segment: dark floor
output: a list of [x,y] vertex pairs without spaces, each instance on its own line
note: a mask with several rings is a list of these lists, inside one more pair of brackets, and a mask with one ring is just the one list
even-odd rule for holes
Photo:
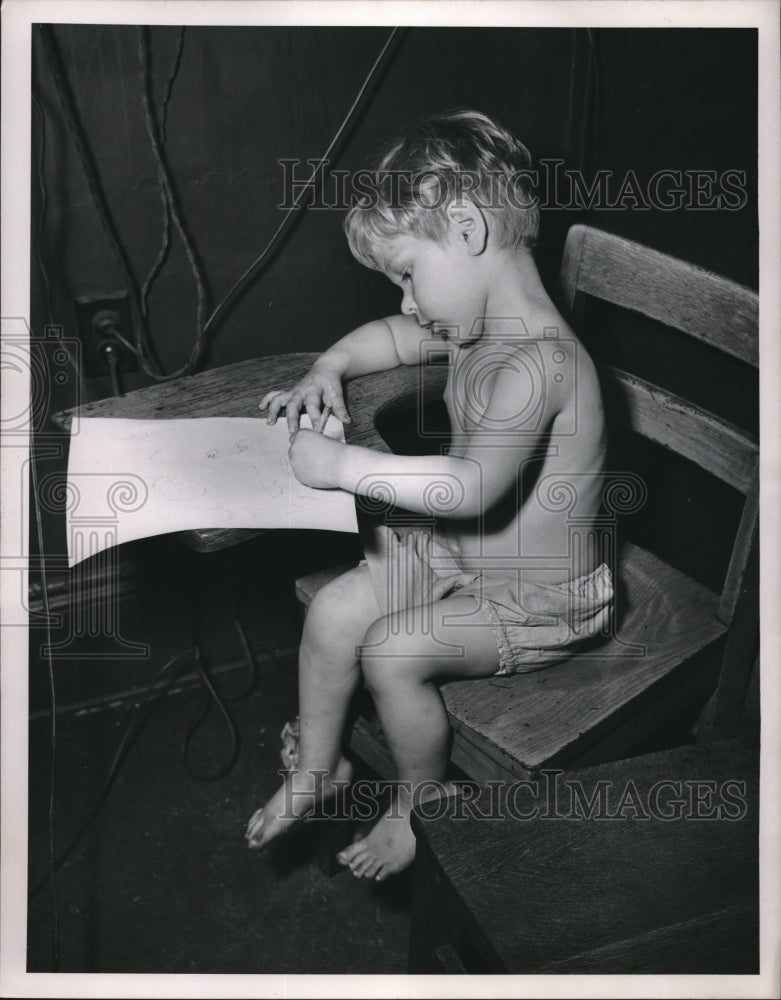
[[[121,598],[119,625],[125,639],[150,644],[143,659],[80,657],[79,650],[94,651],[95,639],[75,637],[73,658],[54,661],[58,707],[56,749],[56,838],[60,857],[100,801],[113,760],[128,727],[148,717],[128,749],[101,807],[57,875],[60,971],[136,973],[400,973],[406,972],[411,877],[380,885],[356,881],[347,871],[328,878],[316,851],[325,823],[310,822],[265,855],[249,852],[244,837],[248,818],[279,784],[281,726],[296,715],[296,649],[300,631],[300,610],[292,594],[295,576],[339,560],[305,533],[279,541],[280,531],[222,553],[194,554],[165,536],[121,551],[127,561],[135,554],[150,570],[140,587]],[[29,788],[29,867],[28,972],[52,969],[52,911],[47,877],[50,744],[47,667],[39,649],[46,633],[33,630],[31,637],[31,702]],[[250,696],[226,702],[241,741],[233,769],[221,780],[200,780],[190,772],[215,774],[230,760],[232,745],[225,721],[213,704],[183,757],[182,743],[204,701],[191,668],[176,692],[144,704],[151,680],[170,656],[198,642],[219,693],[229,698],[246,693],[251,681],[234,625],[233,609],[245,627],[258,670]],[[57,643],[68,633],[67,608],[60,629],[50,637]],[[345,540],[321,533],[341,553]]]
[[[58,874],[59,920],[59,971],[183,973],[405,973],[411,884],[404,878],[381,886],[356,880],[346,872],[328,878],[317,862],[316,842],[323,824],[313,822],[281,847],[260,857],[247,849],[244,836],[247,819],[277,785],[279,761],[279,733],[284,721],[295,714],[295,664],[289,661],[260,663],[255,691],[244,701],[229,703],[242,739],[237,763],[223,780],[199,781],[186,769],[180,746],[200,703],[197,691],[185,692],[162,699],[132,746],[96,818]],[[60,718],[57,746],[57,835],[61,851],[98,800],[112,756],[136,709],[108,708],[85,716]],[[38,884],[47,870],[48,720],[38,719],[31,726],[30,815],[30,886]],[[29,908],[28,972],[51,969],[51,903],[47,884],[33,898]],[[231,749],[225,725],[214,709],[190,746],[190,765],[201,770],[218,770]],[[220,679],[225,690],[245,679],[227,675]]]

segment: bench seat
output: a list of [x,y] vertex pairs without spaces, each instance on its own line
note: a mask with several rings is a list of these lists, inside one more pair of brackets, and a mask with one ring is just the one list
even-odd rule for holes
[[[617,635],[592,641],[568,661],[533,673],[451,682],[441,686],[453,734],[451,761],[470,777],[478,781],[529,778],[545,768],[588,766],[618,756],[658,725],[660,700],[678,699],[681,711],[715,686],[719,660],[714,655],[727,631],[717,617],[718,596],[637,545],[625,544],[619,559],[617,597]],[[375,718],[360,716],[353,729],[350,748],[384,777],[393,777],[393,765]],[[297,598],[307,607],[318,590],[350,566],[340,566],[303,577],[296,582]]]

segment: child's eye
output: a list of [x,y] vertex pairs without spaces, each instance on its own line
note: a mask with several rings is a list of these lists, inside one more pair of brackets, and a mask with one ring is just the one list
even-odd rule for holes
[[409,280],[410,280],[411,276],[411,273],[409,269],[402,274],[402,282]]

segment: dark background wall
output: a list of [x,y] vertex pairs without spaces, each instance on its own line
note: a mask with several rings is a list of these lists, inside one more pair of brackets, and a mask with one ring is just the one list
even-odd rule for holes
[[[657,170],[744,171],[746,199],[740,210],[647,209],[626,203],[615,208],[551,207],[544,212],[538,257],[543,277],[553,290],[566,229],[584,219],[756,287],[758,262],[756,187],[756,32],[752,30],[413,28],[406,36],[334,166],[354,171],[409,119],[447,108],[469,105],[496,117],[527,144],[536,159],[561,160],[566,170],[609,170],[618,180],[633,170],[643,186]],[[212,307],[261,250],[281,219],[283,192],[280,158],[317,158],[325,150],[385,40],[388,28],[187,28],[167,109],[165,149],[184,219],[202,263]],[[207,369],[266,354],[321,350],[360,322],[398,309],[397,289],[353,261],[341,232],[341,210],[306,211],[278,253],[213,333],[201,367]],[[161,245],[161,194],[144,120],[137,33],[131,26],[55,25],[53,31],[61,62],[118,232],[139,285],[148,273]],[[46,322],[61,324],[66,336],[75,336],[74,300],[81,295],[126,289],[126,281],[103,232],[39,37],[33,31],[33,89],[44,115],[33,124],[31,319],[34,337],[42,337]],[[175,231],[170,253],[150,293],[150,330],[163,368],[170,372],[186,362],[196,332],[195,281]],[[176,27],[153,27],[149,32],[152,92],[159,108],[181,34]],[[62,519],[52,515],[44,522],[47,552],[64,552]],[[73,377],[63,386],[51,385],[51,412],[78,402]],[[111,395],[108,378],[84,380],[81,400]],[[151,384],[143,371],[124,375],[125,391]],[[122,560],[133,560],[136,548],[124,546]],[[756,391],[749,380],[741,393]]]
[[[741,211],[644,210],[625,207],[591,213],[597,223],[752,285],[757,276],[756,155],[756,33],[752,30],[596,30],[590,33],[560,29],[414,29],[410,30],[364,115],[351,134],[336,166],[352,171],[409,119],[448,107],[473,106],[497,117],[526,142],[536,158],[562,159],[566,168],[608,169],[620,178],[631,168],[643,182],[658,169],[745,170],[749,198]],[[281,219],[282,158],[315,158],[324,151],[389,32],[376,28],[191,28],[186,29],[180,63],[168,107],[166,151],[186,222],[202,261],[213,306],[255,257]],[[398,306],[395,290],[352,260],[340,231],[343,211],[308,211],[267,271],[253,284],[211,340],[205,368],[268,353],[324,349],[345,329]],[[159,185],[144,123],[136,29],[129,26],[59,26],[54,28],[65,71],[122,241],[139,282],[149,270],[160,246],[162,221]],[[34,87],[46,116],[46,148],[42,171],[48,204],[39,250],[51,274],[54,320],[68,324],[75,295],[123,287],[125,283],[101,227],[35,35]],[[195,330],[195,287],[180,241],[174,232],[170,256],[150,296],[150,323],[163,366],[170,371],[186,361]],[[548,280],[554,277],[566,228],[586,213],[576,208],[545,213],[540,249],[541,266]],[[159,104],[176,46],[178,28],[150,28],[153,92]],[[93,396],[110,394],[109,385],[97,381],[87,388]],[[141,373],[127,378],[127,389],[149,382]],[[39,295],[34,295],[34,319],[41,320]],[[40,291],[38,268],[34,260],[33,288]],[[36,213],[41,208],[37,184],[33,186]]]

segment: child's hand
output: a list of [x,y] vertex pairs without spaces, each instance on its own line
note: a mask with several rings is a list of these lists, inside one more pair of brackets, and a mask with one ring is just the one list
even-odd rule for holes
[[314,428],[318,424],[322,407],[328,404],[332,406],[334,415],[343,423],[350,423],[351,419],[345,406],[340,375],[329,368],[315,364],[307,376],[290,390],[277,390],[267,393],[258,405],[260,410],[269,409],[266,418],[268,424],[274,424],[282,407],[286,407],[286,417],[289,433],[294,434],[299,430],[299,417],[301,410],[305,408]]
[[306,485],[317,488],[333,488],[338,486],[338,476],[339,464],[346,446],[342,443],[309,430],[299,430],[293,438],[289,450],[289,458],[293,471],[300,482]]

